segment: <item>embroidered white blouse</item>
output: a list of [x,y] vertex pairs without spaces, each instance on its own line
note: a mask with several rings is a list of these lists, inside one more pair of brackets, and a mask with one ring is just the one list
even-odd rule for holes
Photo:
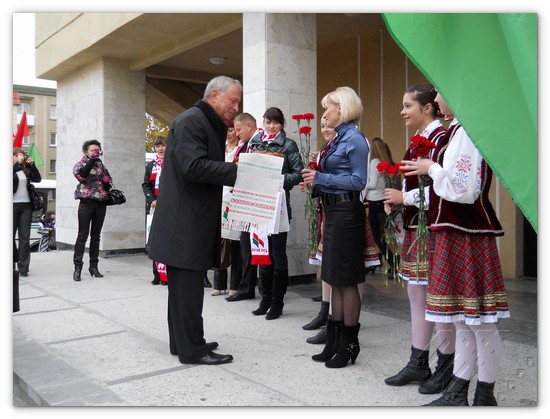
[[[433,186],[435,193],[443,199],[453,202],[468,204],[472,204],[479,196],[481,192],[481,167],[483,158],[466,133],[463,127],[459,127],[449,141],[447,148],[444,154],[443,162],[442,166],[437,163],[431,166],[428,173],[433,180]],[[459,123],[455,118],[448,129]]]

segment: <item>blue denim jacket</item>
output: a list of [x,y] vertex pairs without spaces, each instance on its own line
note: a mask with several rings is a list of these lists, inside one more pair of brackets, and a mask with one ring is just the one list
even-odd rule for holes
[[352,191],[363,191],[366,185],[368,173],[368,168],[369,146],[366,138],[353,123],[344,123],[335,128],[337,134],[332,143],[328,152],[322,159],[320,163],[322,168],[322,172],[317,172],[314,181],[314,185],[318,192],[325,193],[340,194]]

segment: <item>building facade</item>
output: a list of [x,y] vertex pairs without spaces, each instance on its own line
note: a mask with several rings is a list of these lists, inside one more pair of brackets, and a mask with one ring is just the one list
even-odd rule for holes
[[21,119],[23,112],[26,112],[27,121],[29,132],[29,136],[23,138],[23,150],[28,151],[31,144],[35,144],[43,163],[38,169],[43,179],[56,179],[57,148],[57,100],[56,89],[30,86],[17,85],[13,85],[14,100],[13,101],[13,119],[14,133]]

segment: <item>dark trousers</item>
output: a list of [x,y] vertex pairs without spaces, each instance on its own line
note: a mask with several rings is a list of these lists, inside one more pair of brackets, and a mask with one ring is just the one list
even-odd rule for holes
[[100,236],[106,213],[106,205],[104,201],[99,201],[88,199],[81,199],[78,209],[78,233],[75,245],[73,260],[75,266],[83,266],[83,258],[85,250],[85,246],[88,236],[90,236],[89,254],[90,266],[97,266],[99,259],[99,254]]
[[[385,223],[386,218],[386,214],[384,210],[384,206],[383,201],[368,201],[369,207],[368,215],[368,219],[372,232],[375,242],[384,256],[386,256],[386,244],[383,238],[383,234]],[[387,262],[391,265],[393,264],[393,259],[391,249],[388,254],[388,258]]]
[[[230,290],[237,290],[239,287],[243,273],[242,268],[242,260],[239,240],[230,240],[232,253],[231,257],[230,274]],[[214,275],[214,289],[219,290],[227,290],[228,269],[222,269],[220,270],[215,270]]]
[[[268,297],[272,295],[274,290],[278,290],[275,292],[277,298],[281,300],[286,292],[288,281],[288,261],[286,249],[288,233],[286,232],[281,233],[268,236],[269,250],[272,264],[268,265],[261,265],[259,269],[260,286],[261,290],[260,291],[263,297]],[[285,275],[284,284],[279,282],[283,280],[281,272]],[[275,275],[276,271],[280,274]]]
[[251,297],[255,297],[255,288],[257,283],[258,273],[258,265],[254,265],[250,263],[251,259],[250,233],[246,232],[241,232],[240,239],[240,247],[242,262],[242,278],[238,290],[238,294],[246,295]]
[[209,351],[205,346],[202,312],[203,308],[204,288],[204,270],[190,270],[167,266],[168,286],[168,315],[169,345],[171,354],[177,355],[181,363],[193,361],[206,355]]
[[18,237],[18,249],[19,263],[18,261],[19,271],[24,273],[29,271],[30,259],[30,236],[32,217],[32,211],[30,203],[13,203],[13,236],[15,240],[16,232]]

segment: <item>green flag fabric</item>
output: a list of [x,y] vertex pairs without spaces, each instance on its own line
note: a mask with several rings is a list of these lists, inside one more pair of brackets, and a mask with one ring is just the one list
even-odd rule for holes
[[38,151],[35,144],[31,143],[27,154],[31,157],[35,164],[36,167],[41,166],[44,164]]
[[436,88],[444,98],[476,146],[533,227],[537,232],[537,171],[537,77],[538,19],[536,13],[428,13],[424,14],[402,13],[383,14],[387,28],[394,39],[409,58]]

